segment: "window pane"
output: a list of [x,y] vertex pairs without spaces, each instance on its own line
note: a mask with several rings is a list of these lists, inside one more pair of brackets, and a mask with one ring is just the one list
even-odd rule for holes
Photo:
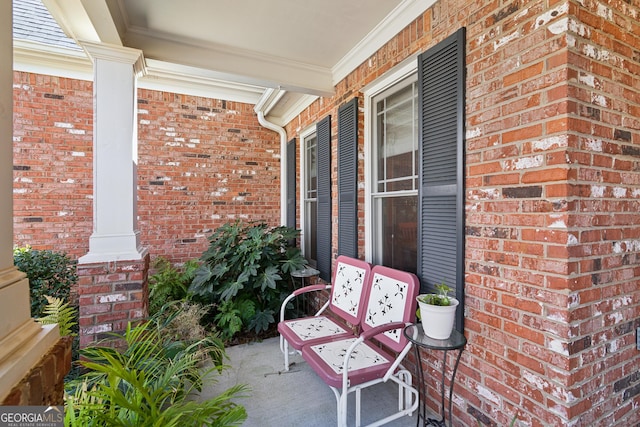
[[[376,141],[375,154],[375,176],[376,184],[375,191],[380,192],[409,190],[416,189],[415,183],[417,176],[417,120],[416,87],[415,83],[411,83],[384,99],[376,103],[376,122],[374,140]],[[399,180],[403,181],[401,183],[395,182]]]
[[375,263],[415,273],[417,262],[417,196],[407,196],[405,197],[381,197],[375,199],[375,211],[379,220],[376,225],[375,236]]
[[400,180],[387,182],[387,191],[398,191],[411,190],[415,187],[413,187],[414,183],[414,179],[404,179]]
[[306,231],[304,239],[304,256],[314,268],[316,266],[317,252],[317,232],[316,228],[317,218],[317,205],[316,201],[307,201],[305,211],[306,219]]
[[304,164],[304,214],[303,243],[303,254],[311,266],[315,267],[317,258],[317,139],[316,134],[304,139],[304,151],[305,155]]
[[417,222],[418,155],[418,131],[417,78],[414,74],[374,98],[375,114],[372,139],[373,145],[372,171],[373,175],[372,191],[373,221],[373,262],[391,267],[413,272],[417,271]]
[[389,179],[413,175],[413,170],[414,142],[413,115],[411,97],[407,101],[387,111],[385,123],[385,153],[387,170],[386,178]]
[[398,90],[391,94],[386,98],[386,105],[388,109],[391,109],[407,102],[407,99],[410,99],[413,94],[413,85],[408,85]]
[[377,191],[381,192],[385,191],[385,183],[386,171],[385,167],[386,163],[385,146],[385,140],[386,136],[385,129],[384,100],[377,104],[380,112],[377,117],[377,124],[376,128],[377,130],[376,141],[377,165],[376,169],[377,173],[375,178],[378,183],[378,187]]
[[305,150],[306,157],[305,161],[306,169],[306,192],[308,198],[315,198],[317,189],[317,152],[316,137],[314,136],[305,140],[306,149]]

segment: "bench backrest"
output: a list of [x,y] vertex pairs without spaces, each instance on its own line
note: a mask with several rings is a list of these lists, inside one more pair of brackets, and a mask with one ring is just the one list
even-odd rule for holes
[[366,290],[369,286],[370,275],[371,271],[371,265],[364,261],[345,256],[339,256],[336,260],[333,275],[330,304],[331,311],[341,317],[352,325],[360,325],[363,316]]
[[[417,303],[416,298],[419,292],[419,280],[414,274],[382,266],[376,264],[371,271],[371,285],[368,292],[364,318],[362,322],[362,330],[366,331],[380,325],[392,322],[413,322],[415,318],[416,307]],[[399,352],[406,346],[407,340],[404,336],[402,327],[376,336],[376,340],[390,348],[394,351]]]

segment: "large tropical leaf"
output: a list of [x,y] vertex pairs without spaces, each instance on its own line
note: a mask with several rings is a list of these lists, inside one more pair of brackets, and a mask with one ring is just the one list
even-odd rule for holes
[[222,301],[227,301],[236,296],[244,287],[244,283],[246,282],[246,277],[242,282],[240,277],[239,280],[233,282],[228,285],[222,291],[220,295]]
[[277,266],[268,266],[257,278],[254,287],[259,288],[263,293],[267,288],[276,289],[277,280],[278,281],[283,279],[279,274],[279,270]]
[[195,271],[194,278],[189,288],[189,291],[195,294],[205,296],[209,294],[213,291],[213,286],[211,280],[214,275],[214,273],[211,268],[208,264],[204,264]]
[[254,317],[251,321],[249,325],[250,329],[255,331],[257,333],[268,330],[270,324],[275,323],[274,315],[274,311],[270,309],[267,309],[263,311],[257,311]]

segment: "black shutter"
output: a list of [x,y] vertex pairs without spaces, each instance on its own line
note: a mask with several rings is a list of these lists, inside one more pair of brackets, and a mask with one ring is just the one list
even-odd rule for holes
[[332,236],[331,217],[332,213],[331,194],[331,116],[327,116],[316,124],[317,142],[317,154],[318,158],[317,169],[317,268],[320,272],[320,277],[326,281],[331,281],[332,251]]
[[338,111],[338,221],[338,255],[344,255],[356,258],[358,254],[357,233],[357,184],[358,174],[357,170],[358,158],[358,99],[354,98],[349,102],[341,106]]
[[450,287],[455,289],[455,297],[461,301],[456,314],[456,329],[462,332],[464,325],[464,135],[465,107],[465,29],[462,28],[437,45],[420,55],[418,59],[418,80],[420,103],[420,141],[421,163],[419,196],[420,210],[419,220],[418,271],[422,285],[422,292],[432,292],[435,286],[444,280]]
[[286,166],[287,166],[286,173],[286,189],[287,193],[286,197],[286,226],[292,228],[296,229],[296,139],[294,138],[287,143]]

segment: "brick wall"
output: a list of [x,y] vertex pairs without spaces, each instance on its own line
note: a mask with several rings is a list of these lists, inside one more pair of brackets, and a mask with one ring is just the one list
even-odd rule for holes
[[[640,353],[635,348],[635,329],[640,323],[640,130],[638,89],[640,85],[639,8],[624,2],[547,1],[490,3],[441,0],[338,84],[334,98],[318,100],[286,127],[289,139],[328,114],[336,116],[339,105],[360,94],[363,88],[411,54],[422,52],[462,26],[467,26],[466,163],[466,282],[465,333],[469,341],[462,360],[454,395],[454,425],[508,425],[514,415],[526,426],[589,426],[634,425],[640,422]],[[437,411],[437,359],[424,363],[431,374],[429,406]],[[364,135],[360,133],[360,171],[364,170]],[[333,119],[333,159],[337,159],[336,123]],[[364,177],[361,172],[360,206],[364,208]],[[364,253],[364,233],[360,233],[360,254]],[[336,167],[332,169],[334,184],[337,180]],[[334,249],[338,240],[334,230]]]
[[[272,225],[279,225],[280,147],[279,135],[259,125],[252,105],[148,90],[138,90],[139,121],[138,208],[141,244],[149,249],[152,258],[161,255],[178,262],[199,257],[207,246],[207,237],[214,228],[234,219],[263,220]],[[93,218],[92,193],[92,142],[93,128],[92,83],[64,78],[14,72],[14,244],[43,249],[54,249],[64,251],[77,258],[87,253]]]
[[14,150],[14,244],[22,246],[28,244],[35,248],[63,250],[75,258],[88,253],[88,240],[92,230],[92,137],[93,133],[92,86],[91,82],[18,72],[14,72]]
[[121,333],[125,331],[129,322],[134,323],[148,317],[148,299],[149,295],[148,276],[150,257],[148,253],[143,259],[130,261],[117,261],[106,263],[82,264],[78,266],[79,330],[79,343],[81,348],[100,340],[113,337],[113,333]]
[[[318,100],[286,126],[290,139],[328,114],[336,115],[338,106],[361,93],[362,88],[411,55],[425,50],[462,26],[467,26],[466,165],[466,333],[469,343],[462,360],[454,397],[455,424],[507,425],[514,414],[526,426],[572,426],[636,425],[640,420],[640,356],[634,345],[634,329],[640,325],[640,217],[640,134],[638,89],[640,84],[638,7],[627,2],[568,1],[496,2],[441,0],[337,84],[334,98]],[[248,106],[229,106],[219,101],[140,91],[140,217],[143,245],[155,240],[150,252],[174,253],[175,259],[189,259],[192,248],[205,244],[202,235],[224,216],[243,215],[277,205],[279,185],[275,185],[270,203],[253,189],[279,177],[273,162],[279,150],[277,136],[260,128]],[[34,117],[23,116],[23,96],[28,112],[45,102],[63,102],[75,83],[53,78],[48,86],[35,83],[50,78],[16,73],[16,236],[34,237],[50,234],[61,209],[55,205],[45,217],[48,194],[61,190],[64,179],[41,178],[20,166],[42,166],[38,154],[27,156],[29,150],[47,150],[67,140],[71,154],[83,152],[90,165],[90,126],[79,119],[47,117],[49,107]],[[360,132],[360,207],[364,206],[364,135]],[[86,252],[90,226],[86,228],[81,245],[69,251],[80,256]],[[332,121],[333,160],[337,158],[337,120]],[[360,209],[360,255],[364,255],[364,223]],[[255,164],[242,156],[249,152],[262,159]],[[33,189],[39,189],[30,203],[20,205]],[[436,360],[426,360],[427,369],[435,372]],[[438,384],[436,379],[428,383],[433,397]],[[82,234],[86,222],[78,221],[78,233]],[[39,136],[58,132],[63,138]],[[331,178],[337,182],[335,163]],[[84,128],[86,135],[71,133]]]
[[[635,345],[635,329],[640,326],[640,220],[640,99],[637,92],[640,87],[640,28],[638,4],[613,3],[608,4],[571,5],[569,14],[576,17],[571,27],[576,28],[568,37],[570,113],[568,121],[568,163],[573,165],[571,185],[563,188],[570,205],[568,245],[564,253],[569,259],[570,276],[565,282],[569,291],[569,339],[563,343],[562,351],[568,352],[570,395],[576,398],[568,411],[570,418],[579,418],[583,425],[639,423],[640,383],[640,354]],[[550,287],[555,288],[562,282],[549,280]],[[551,187],[548,191],[556,193],[559,189]]]
[[151,253],[182,261],[199,257],[207,246],[207,238],[212,230],[227,222],[237,219],[248,220],[263,220],[272,225],[280,225],[280,140],[278,134],[262,127],[258,122],[252,105],[145,90],[140,90],[138,103],[139,113],[139,222],[142,243],[150,248]]
[[63,405],[64,385],[64,379],[71,367],[72,351],[72,337],[62,337],[40,360],[27,374],[23,380],[12,389],[1,404],[8,406],[38,406]]

